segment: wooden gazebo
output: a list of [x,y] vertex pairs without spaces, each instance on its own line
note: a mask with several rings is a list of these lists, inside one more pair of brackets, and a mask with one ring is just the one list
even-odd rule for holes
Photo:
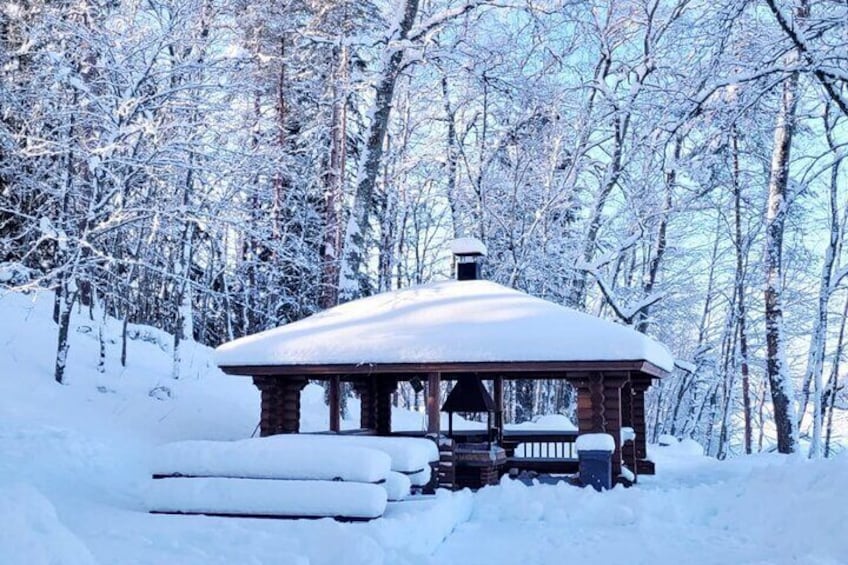
[[[614,438],[613,477],[620,475],[622,462],[635,473],[653,474],[653,465],[646,457],[645,393],[654,378],[661,378],[673,369],[673,357],[662,344],[628,327],[597,318],[482,279],[441,282],[385,293],[350,302],[291,324],[226,343],[216,350],[216,362],[227,374],[251,376],[261,392],[261,436],[300,432],[300,392],[309,380],[328,380],[330,385],[330,431],[340,431],[339,394],[340,382],[350,382],[361,397],[360,427],[378,435],[392,435],[391,398],[399,382],[416,380],[425,385],[428,434],[440,434],[441,383],[469,374],[492,383],[495,412],[495,427],[503,441],[503,382],[510,379],[565,379],[577,389],[578,433],[606,432]],[[633,428],[636,439],[622,450],[622,427]],[[552,457],[539,457],[540,470],[547,470],[542,463]]]

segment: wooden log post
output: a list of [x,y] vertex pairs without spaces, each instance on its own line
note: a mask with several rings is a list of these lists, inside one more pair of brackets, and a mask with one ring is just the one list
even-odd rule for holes
[[428,420],[427,433],[437,435],[440,433],[440,406],[441,408],[440,393],[441,377],[439,372],[432,372],[428,374],[427,397],[426,406]]
[[277,434],[298,433],[300,424],[300,393],[307,383],[307,379],[303,377],[266,377],[253,377],[253,382],[261,392],[261,403],[260,436],[264,437]]
[[621,390],[622,427],[633,427],[632,410],[632,395],[633,393],[630,379],[628,378]]
[[495,425],[497,432],[497,438],[494,438],[499,445],[502,442],[504,429],[504,396],[503,377],[499,375],[494,378],[493,386],[494,392],[495,416]]
[[[621,401],[622,427],[627,427],[635,429],[633,422],[632,400],[633,392],[631,380],[628,378],[621,390]],[[627,444],[622,446],[624,463],[632,472],[637,473],[635,446],[635,441],[632,441]]]
[[397,382],[394,378],[386,376],[380,376],[376,382],[375,391],[374,414],[375,412],[375,428],[378,435],[387,436],[391,434],[391,419],[392,397],[397,388]]
[[635,441],[635,456],[638,473],[654,475],[655,470],[653,462],[647,460],[647,432],[645,402],[645,394],[651,383],[650,377],[646,376],[642,376],[632,379],[632,390],[631,407],[633,428],[636,436]]
[[645,393],[650,386],[650,380],[642,379],[636,379],[632,384],[632,392],[633,390],[632,403],[633,427],[636,434],[636,457],[644,460],[647,456],[647,430],[645,408]]
[[260,419],[259,428],[261,437],[277,434],[279,426],[278,421],[277,405],[278,403],[276,381],[273,377],[258,377],[254,376],[253,381],[254,385],[259,389],[261,398]]
[[377,409],[376,402],[377,396],[376,377],[372,376],[367,376],[362,378],[354,383],[354,388],[360,397],[360,427],[364,429],[377,430]]
[[577,390],[578,396],[578,433],[607,433],[613,437],[615,444],[612,460],[612,472],[615,479],[621,472],[621,461],[622,457],[621,444],[621,389],[629,377],[627,373],[610,373],[592,372],[570,374],[567,378]]
[[330,377],[328,385],[329,425],[330,431],[339,432],[341,428],[341,412],[340,408],[341,392],[341,381],[339,375],[334,375]]
[[621,430],[622,426],[622,409],[621,392],[622,388],[629,378],[628,373],[604,373],[603,377],[604,391],[604,402],[605,432],[613,436],[615,443],[615,449],[612,460],[612,470],[614,479],[621,475],[622,459]]
[[604,404],[603,374],[597,373],[579,373],[568,379],[576,389],[578,396],[577,400],[578,404],[577,414],[578,422],[578,432],[583,433],[601,433],[605,431]]

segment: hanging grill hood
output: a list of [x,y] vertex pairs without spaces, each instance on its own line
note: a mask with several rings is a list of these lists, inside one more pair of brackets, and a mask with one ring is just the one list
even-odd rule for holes
[[459,377],[455,385],[448,396],[440,411],[451,413],[456,412],[495,412],[495,407],[494,402],[479,376],[473,375],[464,375]]

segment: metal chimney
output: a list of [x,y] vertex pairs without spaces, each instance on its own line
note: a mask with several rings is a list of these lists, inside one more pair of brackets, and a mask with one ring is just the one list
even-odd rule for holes
[[475,238],[466,237],[454,239],[451,243],[451,250],[455,257],[456,273],[457,280],[461,281],[470,280],[478,280],[482,278],[481,271],[482,262],[487,253],[486,246],[479,240]]

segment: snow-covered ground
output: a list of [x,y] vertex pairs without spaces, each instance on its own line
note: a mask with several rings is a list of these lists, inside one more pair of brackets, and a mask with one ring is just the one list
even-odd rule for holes
[[[240,563],[273,564],[599,563],[797,564],[824,565],[848,563],[848,456],[817,462],[771,455],[720,462],[700,456],[686,443],[652,450],[660,474],[641,480],[639,487],[602,493],[561,485],[527,485],[513,481],[475,493],[441,494],[438,498],[391,505],[384,518],[367,523],[338,523],[328,519],[295,521],[152,515],[145,509],[151,455],[159,445],[176,440],[219,440],[249,437],[258,420],[258,395],[247,379],[225,376],[211,366],[211,351],[201,347],[191,349],[193,367],[181,381],[170,380],[169,336],[149,328],[134,328],[126,370],[119,366],[117,337],[110,345],[105,373],[97,372],[97,323],[77,313],[69,360],[68,386],[56,385],[51,378],[55,339],[50,297],[14,294],[0,298],[0,564]],[[305,429],[326,429],[328,420],[319,388],[306,388],[303,404]],[[400,411],[392,418],[403,427],[417,428],[422,416]],[[117,324],[106,335],[118,336]]]
[[774,455],[742,458],[722,463],[670,447],[653,450],[659,471],[657,477],[641,478],[639,486],[599,494],[590,489],[578,489],[564,484],[527,486],[517,481],[506,481],[498,488],[484,489],[475,495],[472,518],[456,530],[433,556],[436,562],[451,562],[463,555],[463,564],[510,563],[596,563],[733,565],[832,565],[848,563],[848,494],[846,488],[848,457],[822,462],[805,462]]

